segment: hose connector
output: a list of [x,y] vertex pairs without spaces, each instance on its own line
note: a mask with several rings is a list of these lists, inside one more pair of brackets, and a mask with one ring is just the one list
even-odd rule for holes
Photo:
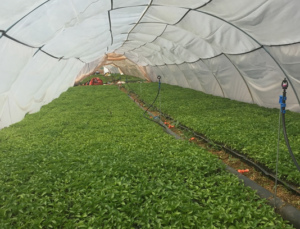
[[288,82],[285,77],[284,80],[283,80],[281,85],[283,90],[286,90],[288,87]]
[[285,104],[286,97],[285,97],[282,95],[280,95],[279,98],[279,102],[281,106],[280,110],[281,108],[281,113],[285,114],[286,112],[285,108],[286,106],[286,102]]
[[280,95],[279,98],[279,102],[281,105],[281,113],[285,114],[286,112],[285,107],[286,109],[286,102],[287,98],[286,95],[286,91],[288,87],[288,82],[285,77],[281,84],[283,91],[283,95]]
[[161,82],[160,79],[161,81],[161,76],[159,75],[158,74],[157,78],[159,81],[159,90],[161,86]]

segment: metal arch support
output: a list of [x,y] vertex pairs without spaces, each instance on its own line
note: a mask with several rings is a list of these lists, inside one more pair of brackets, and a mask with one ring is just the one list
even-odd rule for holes
[[294,93],[297,99],[299,105],[300,107],[300,101],[293,84],[292,83],[289,77],[281,66],[274,57],[262,44],[249,34],[243,30],[226,20],[215,15],[199,10],[194,10],[196,11],[210,16],[218,19],[234,27],[240,31],[242,32],[249,37],[264,49],[265,51],[273,60],[281,70],[284,75],[288,80],[292,87]]
[[[160,75],[164,76],[162,78],[163,80],[167,77],[165,77],[165,73],[163,73],[163,72],[160,68],[161,66],[165,66],[166,65],[162,65],[160,66],[152,66],[158,68],[159,70],[159,72],[160,70],[162,74]],[[174,78],[178,86],[178,82],[174,76]],[[167,65],[166,64],[167,68],[171,71]]]
[[224,56],[228,59],[238,72],[241,77],[243,80],[247,88],[252,100],[252,101],[254,105],[254,99],[251,91],[247,82],[244,77],[241,73],[239,69],[237,67],[225,53]]
[[224,98],[226,98],[225,95],[224,91],[220,83],[215,75],[210,69],[206,63],[201,59],[200,60],[203,64],[207,66],[208,70],[210,70],[210,71],[215,78],[215,79],[217,82],[222,92]]
[[[193,71],[191,71],[194,77],[195,77],[201,88],[201,90],[198,90],[207,94],[209,93],[206,93],[204,88],[203,85],[202,85],[200,80],[197,76]],[[200,59],[195,62],[192,63],[186,62],[182,64],[194,64],[199,62],[200,61],[202,60]]]
[[[187,78],[180,68],[180,67],[178,66],[182,64],[177,65],[179,64],[175,64],[180,71],[184,77],[190,89],[192,88],[190,83],[187,79]],[[183,62],[183,64],[184,64],[184,63]]]
[[131,30],[129,31],[126,39],[123,43],[119,48],[122,48],[127,40],[128,40],[130,34],[140,22],[145,15],[149,9],[153,2],[153,0],[150,0],[150,1],[146,9],[140,18],[136,24],[135,22],[135,24]]
[[38,6],[34,9],[25,15],[11,26],[4,32],[6,33],[17,24],[26,17],[33,12],[42,6],[50,1],[51,0],[48,0]]
[[[206,93],[204,87],[202,85],[200,80],[197,76],[193,71],[191,71],[193,75],[197,80],[200,86],[201,86],[201,90],[199,91]],[[188,63],[190,62],[181,63],[184,64],[194,64],[199,62],[200,61],[202,60],[200,59],[194,62]]]
[[[189,87],[191,88],[191,86],[189,82],[184,74],[179,67],[178,64],[175,63],[174,66],[175,64],[180,72],[181,72],[185,79]],[[178,85],[180,86],[178,83],[177,79],[174,77]],[[169,65],[167,64],[166,66],[170,69]]]
[[[114,41],[113,38],[112,29],[111,18],[110,11],[108,11],[108,15],[109,23],[110,31],[109,29],[111,36],[111,44],[112,46]],[[107,48],[107,52],[109,50],[108,46]]]

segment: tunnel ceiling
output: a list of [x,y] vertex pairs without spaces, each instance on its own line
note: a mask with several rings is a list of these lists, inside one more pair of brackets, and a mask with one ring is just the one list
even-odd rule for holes
[[162,75],[162,82],[202,91],[214,95],[268,107],[278,107],[278,96],[280,92],[280,83],[286,77],[290,83],[288,109],[299,112],[300,73],[300,1],[296,0],[283,1],[279,0],[188,0],[184,1],[180,0],[70,0],[64,1],[52,0],[46,1],[36,0],[16,1],[0,0],[0,68],[1,72],[0,99],[0,129],[22,119],[26,113],[37,112],[41,106],[50,102],[73,84],[79,74],[85,74],[93,70],[109,52],[123,55],[148,74],[149,78],[154,82],[157,75]]

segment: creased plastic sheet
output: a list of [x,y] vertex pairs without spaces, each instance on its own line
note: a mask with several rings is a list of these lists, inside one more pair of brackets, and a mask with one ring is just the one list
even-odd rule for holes
[[187,1],[177,0],[154,0],[153,3],[153,5],[159,5],[174,6],[181,7],[192,8],[192,9],[200,7],[211,1],[212,0],[191,0]]
[[[147,22],[154,23],[158,23],[175,24],[180,21],[180,20],[188,11],[188,9],[179,8],[175,7],[163,6],[151,6],[146,13],[141,21],[141,23],[149,23]],[[169,12],[171,11],[172,13]]]
[[123,60],[117,61],[109,61],[105,64],[109,65],[109,64],[113,65],[117,67],[126,75],[130,75],[135,76],[141,78],[145,78],[144,76],[138,67],[134,62],[130,61],[127,59]]
[[172,54],[168,48],[151,43],[148,43],[143,46],[132,51],[137,53],[141,56],[143,56],[146,58],[150,61],[151,65],[158,65],[178,63],[182,63],[183,60],[179,57],[177,57],[173,54],[172,56]]
[[117,49],[116,53],[120,54],[124,54],[126,52],[131,51],[140,47],[146,44],[144,43],[146,42],[134,40],[127,40],[121,47]]
[[199,10],[201,10],[220,17],[232,23],[259,41],[262,45],[272,45],[289,44],[299,42],[299,38],[300,28],[299,24],[300,18],[300,1],[296,0],[290,0],[286,1],[280,0],[262,0],[258,1],[248,0],[239,1],[233,0],[214,0]]
[[[136,53],[140,56],[142,56],[147,59],[147,63],[149,63],[149,65],[157,65],[172,64],[176,63],[179,64],[185,61],[179,56],[177,56],[164,46],[160,46],[152,43],[148,43],[143,46],[132,51],[131,53]],[[171,43],[168,44],[172,45]]]
[[128,40],[137,40],[145,43],[149,42],[153,42],[157,37],[156,35],[143,34],[139,33],[131,33],[128,38]]
[[114,10],[116,8],[126,7],[130,7],[140,5],[147,5],[149,4],[149,0],[125,0],[127,1],[121,0],[113,0],[112,3],[113,1],[113,6]]
[[212,73],[208,68],[207,65],[204,64],[202,60],[200,60],[194,63],[188,63],[188,67],[189,66],[191,71],[192,71],[199,81],[205,93],[223,97],[223,94],[221,89],[216,79]]
[[111,43],[111,35],[109,31],[109,22],[108,18],[107,13],[103,13],[91,18],[86,20],[75,27],[67,29],[50,41],[43,49],[48,52],[57,57],[74,58],[79,57],[83,58],[93,53],[98,50],[102,50],[108,47]]
[[177,84],[181,86],[181,87],[190,88],[190,86],[185,76],[181,71],[177,65],[167,65],[167,66],[169,69],[169,74],[173,74],[172,75],[176,80]]
[[[281,83],[284,77],[283,73],[281,71],[274,61],[262,48],[253,52],[247,54],[241,55],[229,55],[230,58],[238,68],[244,77],[248,84],[254,99],[255,103],[262,106],[273,108],[279,108],[279,95],[282,95]],[[289,97],[288,101],[287,108],[294,111],[300,111],[298,103],[294,93],[289,88]]]
[[60,1],[54,0],[50,1],[30,14],[11,29],[8,34],[13,37],[25,43],[36,47],[40,47],[49,41],[53,38],[61,33],[66,29],[72,27],[76,28],[76,26],[87,19],[91,19],[94,15],[98,15],[102,13],[106,13],[110,8],[110,0],[98,1],[91,1],[93,0],[82,1],[76,0],[78,1],[65,1],[63,5]]
[[17,43],[4,37],[0,41],[0,67],[1,71],[0,78],[1,83],[0,86],[0,126],[5,125],[3,124],[4,120],[2,117],[3,111],[8,98],[9,93],[13,85],[18,78],[22,70],[27,64],[36,50]]
[[165,24],[153,23],[143,23],[136,25],[136,26],[132,32],[134,33],[145,34],[150,35],[157,36],[161,34],[162,34],[166,27],[166,25]]
[[105,65],[105,67],[111,72],[109,73],[118,74],[120,73],[117,67],[110,65]]
[[223,21],[196,11],[190,11],[181,22],[176,25],[180,28],[188,31],[198,36],[203,39],[213,47],[218,53],[222,52],[228,54],[238,54],[248,52],[255,49],[259,47],[259,45],[245,34],[236,28]]
[[157,82],[156,75],[162,75],[162,82],[191,88],[215,95],[247,102],[253,102],[262,106],[279,108],[277,95],[281,94],[280,84],[285,75],[268,53],[262,49],[260,44],[277,46],[266,47],[287,75],[290,83],[288,94],[288,109],[300,112],[298,101],[292,87],[293,84],[296,93],[300,95],[300,57],[300,27],[298,23],[300,19],[300,0],[262,0],[258,1],[244,0],[191,0],[187,1],[173,0],[113,0],[68,0],[63,3],[59,0],[43,1],[12,1],[2,0],[0,12],[0,30],[8,30],[7,35],[28,45],[39,48],[48,53],[48,55],[34,48],[30,48],[0,35],[0,105],[0,128],[22,119],[27,112],[37,112],[42,105],[47,103],[71,86],[77,76],[90,73],[101,62],[104,55],[110,52],[124,54],[128,60],[113,64],[119,67],[126,74],[144,77],[140,67],[144,65],[150,79]]
[[[287,74],[290,85],[288,91],[288,95],[292,93],[292,89],[294,88],[298,96],[299,99],[300,95],[300,57],[299,59],[300,53],[300,43],[295,44],[283,46],[277,46],[267,47],[268,50],[271,54],[277,61],[283,69],[286,74]],[[287,101],[287,104],[289,104],[289,101]]]
[[[71,59],[72,60],[63,61],[59,61],[55,66],[52,72],[51,73],[45,80],[41,85],[38,91],[34,94],[33,98],[33,102],[28,110],[29,113],[34,113],[39,111],[41,107],[60,95],[63,91],[67,90],[70,86],[73,86],[76,73],[74,75],[74,71],[79,71],[77,70],[79,69],[74,66],[76,62],[79,62],[77,60]],[[63,83],[61,83],[55,90],[53,87],[53,92],[57,92],[52,94],[49,90],[53,82],[57,81],[59,77],[61,77],[65,80],[68,80]],[[63,77],[59,74],[62,72],[66,73]],[[61,86],[64,89],[60,90]],[[52,95],[54,97],[49,97]]]
[[[220,54],[222,50],[218,48],[212,46],[207,40],[192,32],[179,27],[173,26],[167,26],[166,30],[164,32],[161,36],[161,38],[168,40],[172,42],[178,46],[176,47],[181,47],[187,50],[190,54],[191,55],[193,55],[197,57],[196,59],[203,58],[210,58],[216,56]],[[189,62],[193,62],[196,60],[192,60]],[[188,59],[188,56],[184,58]]]
[[0,14],[0,30],[6,30],[12,26],[12,25],[37,7],[47,1],[43,0],[25,0],[27,1],[21,0],[13,0],[15,1],[7,0],[3,0],[1,1]]
[[[203,63],[205,63],[211,71],[220,85],[224,94],[224,97],[240,101],[249,103],[253,103],[250,92],[248,89],[246,84],[243,78],[237,70],[231,63],[228,58],[227,59],[225,55],[220,55],[220,56],[213,58],[205,60],[203,60]],[[236,88],[233,91],[232,88]]]
[[161,49],[160,52],[174,63],[179,64],[183,63],[184,62],[193,62],[199,59],[199,57],[189,50],[187,50],[184,46],[179,43],[175,43],[167,39],[160,37],[158,37],[152,44],[162,48]]
[[122,27],[122,26],[136,23],[140,18],[142,14],[142,12],[148,7],[144,6],[138,6],[134,7],[122,8],[121,9],[110,11],[111,19],[112,30]]
[[144,67],[146,68],[147,74],[149,78],[152,82],[156,82],[157,78],[157,76],[153,70],[153,67],[149,66]]
[[153,70],[153,75],[155,75],[156,77],[155,76],[152,80],[152,82],[158,82],[157,76],[158,76],[161,76],[161,82],[164,83],[168,83],[170,84],[168,80],[167,81],[167,76],[164,75],[162,71],[161,71],[159,67],[155,66],[151,66],[152,72]]
[[[52,73],[55,69],[60,64],[58,60],[50,57],[43,53],[39,52],[32,58],[15,83],[12,88],[14,100],[22,110],[27,111],[30,104],[33,100],[34,96],[47,79],[49,76],[50,78]],[[33,82],[28,84],[29,81]]]
[[[2,113],[3,121],[0,125],[0,128],[2,128],[16,122],[22,120],[26,113],[30,113],[37,112],[41,106],[49,102],[73,84],[77,73],[79,71],[83,64],[77,67],[73,64],[80,62],[75,59],[67,61],[54,59],[41,52],[39,52],[35,57],[31,59],[13,85],[10,90]],[[55,79],[54,82],[60,82],[57,78],[61,72],[65,74],[61,76],[62,82],[57,88],[51,90],[52,97],[51,95],[46,96],[49,89],[53,83],[49,78]],[[74,62],[70,66],[66,62]],[[39,69],[35,67],[39,65]]]
[[162,77],[161,82],[163,83],[167,83],[173,85],[178,85],[178,83],[175,77],[173,77],[173,76],[170,72],[170,70],[168,66],[166,65],[161,65],[163,66],[158,66],[155,68],[154,69],[155,72]]
[[[26,65],[33,55],[36,50],[25,46],[4,37],[0,41],[0,67],[1,71],[0,78],[1,83],[0,86],[0,95],[8,92],[15,81],[18,77],[21,71]],[[0,105],[0,115],[1,113],[1,103]]]
[[78,74],[77,73],[76,79],[80,79],[81,81],[81,78],[84,78],[82,77],[88,74],[92,74],[94,71],[97,66],[98,68],[98,65],[102,63],[103,65],[104,63],[107,59],[107,58],[108,57],[104,56],[100,58],[99,58],[92,62],[85,64],[83,64],[83,66]]
[[192,89],[204,92],[203,91],[203,89],[200,83],[200,82],[197,77],[190,68],[188,64],[186,63],[178,65],[178,66],[180,70],[183,74],[185,77],[191,89]]
[[76,73],[81,69],[82,65],[82,63],[77,60],[73,59],[69,61],[72,62],[69,64],[73,64],[73,66],[70,71],[67,71],[68,68],[65,68],[66,70],[64,75],[61,76],[64,76],[60,78],[62,78],[62,83],[57,86],[56,89],[54,96],[54,98],[58,98],[59,97],[61,93],[65,92],[68,88],[74,85],[74,82],[76,77]]
[[[14,123],[22,120],[26,113],[28,113],[33,106],[34,100],[34,96],[38,91],[43,84],[47,77],[51,75],[52,72],[55,68],[58,60],[51,58],[43,53],[39,52],[34,58],[32,58],[28,64],[22,72],[22,73],[14,84],[9,95],[10,99],[10,106],[9,106],[11,117],[11,122]],[[30,83],[28,83],[30,79]]]
[[[72,77],[74,77],[79,70],[82,69],[82,68],[84,64],[78,60],[72,59],[69,61],[68,61],[66,66],[56,77],[56,78],[47,89],[47,93],[45,97],[45,104],[49,103],[50,102],[54,99],[59,97],[60,93],[60,91],[66,90],[68,88],[65,88],[74,84],[74,80],[72,83]],[[71,82],[69,86],[68,82],[65,84],[64,82],[67,77],[67,80],[70,81],[68,78],[71,78]]]

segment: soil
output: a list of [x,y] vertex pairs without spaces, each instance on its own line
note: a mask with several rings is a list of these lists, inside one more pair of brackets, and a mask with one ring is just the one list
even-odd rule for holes
[[[184,131],[175,127],[171,127],[172,131],[176,133],[184,139],[194,143],[201,147],[205,149],[209,152],[215,155],[227,165],[228,165],[236,170],[249,170],[249,172],[243,172],[242,174],[266,189],[273,193],[275,192],[275,182],[267,177],[261,172],[256,170],[256,168],[249,165],[245,163],[240,159],[228,153],[223,150],[212,148],[210,144],[201,139],[194,137],[186,137],[189,135]],[[284,186],[278,183],[277,188],[277,196],[286,202],[292,205],[300,211],[300,196],[294,192],[290,191]],[[140,104],[144,110],[148,109],[144,105],[138,98],[135,94],[129,93],[136,103]],[[166,123],[171,125],[171,121],[161,116],[161,120]],[[149,111],[155,115],[159,115],[159,112],[150,109]],[[128,92],[123,86],[119,89],[127,94]]]

